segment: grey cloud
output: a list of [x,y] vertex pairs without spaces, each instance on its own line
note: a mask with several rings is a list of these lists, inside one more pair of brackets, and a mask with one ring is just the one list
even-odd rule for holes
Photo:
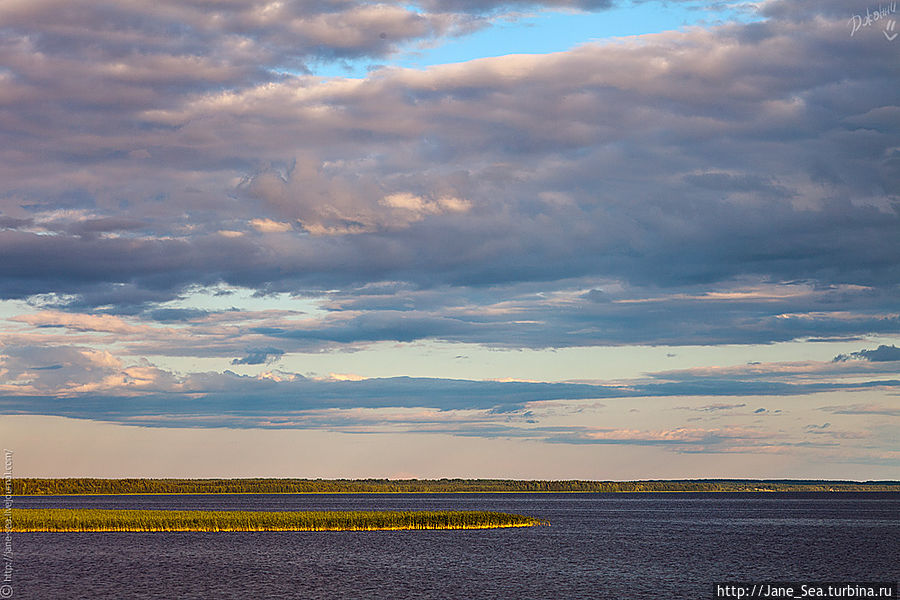
[[26,219],[9,217],[0,215],[0,228],[11,229],[17,229],[29,226],[33,224],[33,219],[28,218]]
[[250,349],[245,357],[238,359],[233,359],[231,362],[232,365],[251,365],[268,364],[278,360],[284,355],[284,351],[276,348],[261,348],[259,349]]
[[660,446],[673,448],[682,452],[711,453],[733,450],[740,447],[745,452],[756,446],[763,446],[771,443],[770,439],[761,442],[752,438],[748,439],[743,439],[737,436],[722,435],[714,431],[710,431],[694,439],[670,439],[662,438],[658,439],[623,436],[606,438],[602,437],[591,437],[591,431],[579,430],[574,428],[568,432],[560,432],[547,438],[546,442],[588,445]]
[[834,362],[841,362],[853,359],[859,359],[874,362],[889,362],[900,361],[900,349],[893,345],[880,345],[877,349],[873,350],[864,349],[859,351],[850,353],[849,355],[843,354],[839,355],[834,358]]
[[472,333],[478,326],[468,321],[440,316],[409,316],[402,312],[390,311],[382,311],[377,313],[371,312],[327,327],[272,331],[268,333],[274,337],[347,343],[363,341],[390,341],[409,342],[425,338],[440,338],[447,339],[467,337],[467,333]]
[[[282,382],[240,376],[227,372],[223,374],[193,374],[179,383],[178,393],[190,392],[192,400],[180,400],[173,404],[174,395],[156,392],[133,397],[124,402],[121,396],[84,394],[68,398],[63,403],[48,396],[0,396],[0,406],[7,411],[62,415],[70,417],[119,420],[134,416],[161,415],[158,423],[164,424],[167,418],[185,415],[209,416],[216,423],[216,415],[242,415],[263,419],[275,416],[285,416],[303,410],[317,410],[333,408],[435,407],[440,410],[471,409],[492,409],[498,407],[520,407],[531,401],[571,398],[588,398],[607,393],[595,386],[573,384],[509,383],[399,377],[358,381],[316,381],[298,377]],[[62,381],[68,374],[60,374],[53,382]]]
[[191,321],[196,319],[200,319],[208,315],[209,311],[199,309],[187,308],[161,308],[150,311],[146,313],[146,317],[154,321],[163,322],[176,322]]
[[689,410],[703,412],[709,412],[728,411],[745,407],[746,403],[739,403],[737,404],[712,404],[699,407],[679,407],[685,410]]
[[419,4],[431,10],[459,11],[471,13],[490,13],[506,9],[542,7],[547,8],[572,8],[593,11],[600,11],[609,9],[618,4],[617,0],[424,0]]
[[611,301],[610,297],[601,290],[597,289],[592,289],[585,293],[582,297],[592,302],[604,303]]
[[864,12],[868,5],[862,2],[848,2],[844,0],[797,0],[788,2],[776,1],[770,1],[759,4],[760,13],[764,16],[784,20],[789,20],[801,22],[808,22],[815,15],[821,15],[833,19],[841,19],[848,20],[853,14],[857,14],[860,10]]
[[[195,373],[180,378],[148,364],[131,366],[103,351],[71,347],[7,347],[3,364],[10,382],[28,379],[0,393],[0,408],[7,412],[54,415],[128,422],[133,418],[163,426],[190,415],[207,420],[197,426],[225,426],[223,419],[234,416],[246,417],[248,426],[277,419],[290,419],[301,412],[351,408],[424,408],[437,411],[482,410],[498,416],[517,415],[531,403],[555,400],[639,399],[652,397],[717,396],[795,396],[826,392],[900,388],[900,380],[848,383],[797,383],[714,380],[693,382],[610,385],[482,381],[400,377],[356,381],[316,380],[286,373],[258,378],[231,373]],[[886,408],[856,405],[848,407],[823,407],[836,414],[897,414]],[[278,350],[268,348],[251,351],[247,359],[253,360],[278,354]],[[700,409],[718,411],[744,405],[710,405]],[[33,365],[61,364],[60,368],[35,371]],[[285,427],[303,427],[309,424],[299,423]]]
[[826,422],[825,424],[819,425],[811,424],[807,425],[807,429],[813,431],[819,430],[819,431],[827,429],[831,427],[831,423]]
[[746,380],[785,380],[792,381],[810,377],[822,377],[832,379],[843,377],[877,376],[897,373],[897,366],[887,361],[882,363],[863,361],[849,361],[833,360],[831,361],[810,361],[763,363],[755,362],[743,365],[724,367],[711,367],[654,372],[646,374],[655,379],[671,381],[687,381],[704,380],[712,378],[732,378]]
[[431,215],[466,212],[469,206],[467,202],[448,194],[416,194],[404,189],[392,190],[371,178],[356,176],[352,178],[325,172],[321,165],[308,159],[294,162],[287,176],[271,171],[262,172],[247,180],[243,189],[251,196],[262,201],[270,211],[307,232],[333,235],[356,234],[374,231],[403,229]]
[[734,175],[727,173],[702,173],[700,174],[690,174],[683,177],[686,182],[699,187],[713,190],[729,192],[757,192],[766,196],[787,197],[792,196],[791,192],[773,182],[768,178],[757,175]]
[[[63,309],[151,315],[157,304],[220,282],[268,293],[336,290],[334,311],[359,309],[348,324],[333,320],[309,329],[284,326],[256,330],[287,350],[380,340],[439,338],[509,347],[539,347],[631,343],[757,343],[806,338],[841,338],[900,331],[895,308],[900,247],[893,243],[900,219],[892,199],[898,191],[895,64],[876,39],[848,37],[844,18],[808,20],[833,9],[803,3],[808,19],[789,17],[790,3],[766,3],[768,22],[658,35],[619,44],[591,44],[549,56],[505,57],[417,71],[385,68],[358,82],[272,74],[280,65],[341,52],[376,55],[389,49],[356,34],[380,21],[354,4],[282,5],[280,18],[259,17],[247,3],[168,5],[177,20],[147,7],[82,7],[46,2],[0,14],[6,35],[0,49],[9,70],[11,126],[2,133],[0,208],[15,228],[52,224],[54,235],[18,229],[0,230],[0,293],[6,298],[54,298]],[[791,281],[808,282],[820,292],[780,298],[712,300],[702,294]],[[459,18],[403,10],[391,14],[408,39],[424,39],[458,26]],[[356,14],[349,49],[316,50],[307,16],[324,27],[343,14]],[[517,314],[461,314],[428,290],[484,308],[515,300]],[[529,285],[533,293],[588,294],[558,306],[520,292]],[[397,289],[377,300],[364,286],[399,281]],[[465,200],[467,210],[448,210],[442,198]],[[275,232],[251,223],[268,218],[286,231]],[[302,33],[294,49],[285,47],[292,27]],[[36,50],[61,59],[39,63]],[[218,27],[209,18],[209,10],[221,13]],[[99,30],[84,27],[95,21],[110,24]]]
[[3,377],[4,383],[22,389],[24,393],[36,393],[53,394],[65,389],[94,384],[115,372],[120,365],[119,361],[106,352],[73,347],[56,347],[26,346],[18,347],[4,346],[2,363],[4,371]]
[[[0,413],[54,415],[153,427],[211,427],[328,430],[350,433],[428,433],[489,438],[515,438],[554,443],[659,446],[679,452],[754,452],[801,444],[821,448],[835,440],[865,439],[864,435],[852,432],[831,433],[827,426],[807,427],[809,434],[829,430],[824,442],[801,442],[782,432],[763,431],[756,426],[676,427],[658,431],[572,426],[544,427],[539,425],[548,401],[583,401],[567,410],[576,411],[587,404],[597,409],[597,399],[625,399],[638,406],[644,398],[727,397],[726,402],[702,405],[694,410],[717,414],[745,407],[746,403],[730,401],[739,396],[777,396],[788,407],[791,397],[822,392],[900,389],[899,381],[869,381],[844,384],[800,379],[795,383],[715,379],[661,383],[634,381],[616,385],[485,381],[398,377],[350,381],[333,379],[317,380],[277,370],[255,378],[231,373],[197,373],[179,377],[142,361],[132,365],[106,352],[86,347],[46,346],[15,346],[3,348],[2,363],[6,375],[0,398]],[[822,406],[821,410],[839,414],[897,414],[887,407],[875,405]],[[249,364],[282,354],[280,348],[257,347],[236,363]]]
[[[763,296],[758,299],[716,299],[703,297],[687,298],[664,294],[655,299],[641,298],[640,291],[659,294],[657,290],[632,288],[625,297],[614,296],[599,304],[574,292],[562,302],[553,302],[528,291],[529,286],[493,286],[490,291],[459,287],[449,291],[442,289],[401,292],[389,298],[339,293],[329,305],[335,312],[356,311],[352,317],[327,319],[300,329],[289,326],[257,332],[281,339],[308,340],[329,340],[337,342],[390,340],[401,341],[434,338],[507,347],[557,347],[631,343],[744,343],[791,339],[829,330],[841,332],[896,329],[900,324],[891,317],[859,314],[857,319],[848,320],[845,315],[828,315],[832,307],[828,292],[798,293],[797,297],[777,302]],[[888,311],[891,300],[886,296],[875,301],[871,309]],[[793,309],[823,311],[815,319],[803,314],[787,316]],[[483,306],[486,310],[472,310],[471,306]],[[708,318],[712,312],[718,318],[713,322]]]
[[[152,5],[129,5],[94,3],[73,4],[48,0],[31,3],[27,9],[9,7],[0,14],[0,25],[11,31],[39,31],[33,41],[43,53],[67,55],[82,53],[128,59],[132,67],[116,75],[119,80],[156,78],[160,81],[189,80],[199,74],[217,78],[268,60],[286,65],[316,57],[386,55],[397,41],[440,35],[467,22],[449,13],[419,13],[394,3],[373,4],[364,2],[324,2],[316,3],[292,1],[264,5],[251,1],[222,2],[213,4],[198,2],[159,2]],[[136,46],[150,51],[142,56],[130,55]]]
[[826,406],[819,409],[825,411],[835,414],[848,415],[876,415],[894,417],[900,417],[900,409],[892,407],[872,404],[854,404],[850,405]]
[[68,228],[73,234],[81,236],[88,236],[111,232],[130,231],[136,230],[142,227],[143,223],[135,219],[106,217],[104,218],[89,219],[72,223]]

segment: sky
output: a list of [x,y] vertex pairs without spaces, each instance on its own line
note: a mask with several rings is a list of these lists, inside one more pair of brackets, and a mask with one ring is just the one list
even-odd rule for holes
[[19,477],[477,477],[567,479],[751,478],[900,479],[900,41],[893,37],[893,6],[846,0],[683,1],[625,0],[424,0],[417,2],[202,0],[119,1],[7,0],[0,5],[0,437]]

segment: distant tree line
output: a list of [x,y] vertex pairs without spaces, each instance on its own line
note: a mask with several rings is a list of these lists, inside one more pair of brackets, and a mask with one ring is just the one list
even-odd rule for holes
[[224,494],[233,493],[252,494],[333,493],[467,493],[486,492],[583,492],[606,493],[637,492],[818,492],[841,491],[885,491],[900,492],[900,481],[875,481],[861,482],[805,480],[661,480],[619,482],[609,481],[566,480],[442,479],[433,480],[345,479],[138,479],[66,478],[62,479],[28,478],[13,478],[12,483],[12,495],[154,494]]

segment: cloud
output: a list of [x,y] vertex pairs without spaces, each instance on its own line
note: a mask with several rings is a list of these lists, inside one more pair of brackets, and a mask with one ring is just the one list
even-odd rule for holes
[[853,415],[878,415],[892,417],[900,416],[900,409],[892,407],[875,404],[853,404],[851,405],[838,405],[821,407],[820,410],[830,412],[834,414]]
[[[699,446],[694,451],[708,450],[718,445],[728,446],[730,450],[734,450],[734,442],[740,442],[739,446],[752,445],[772,445],[771,434],[750,428],[733,427],[719,428],[694,428],[681,427],[673,429],[654,430],[583,428],[575,430],[569,441],[573,443],[584,443],[628,445],[660,445],[680,447],[691,446]],[[567,440],[563,435],[551,441],[561,442]]]
[[[464,2],[454,6],[339,3],[79,5],[47,1],[1,8],[4,103],[13,122],[0,135],[0,255],[0,293],[57,312],[147,318],[201,289],[248,288],[259,293],[316,294],[332,314],[301,323],[266,323],[214,348],[197,337],[183,352],[233,357],[251,347],[313,351],[378,341],[446,340],[512,348],[639,344],[746,344],[900,333],[896,305],[900,250],[893,241],[897,227],[896,93],[890,84],[894,66],[877,37],[849,37],[839,6],[766,2],[760,9],[765,20],[587,44],[560,53],[495,57],[420,70],[384,67],[358,79],[322,78],[302,73],[314,61],[388,56],[404,43],[433,40],[487,24],[483,16],[511,3]],[[602,10],[607,3],[560,2],[543,5]],[[371,292],[380,285],[395,286],[389,294]]]
[[[297,222],[302,229],[314,235],[346,235],[405,228],[432,215],[466,212],[471,206],[470,202],[448,194],[423,196],[404,191],[385,193],[382,186],[375,180],[356,177],[349,179],[307,158],[294,163],[289,173],[284,175],[271,171],[262,172],[245,181],[242,189],[251,197],[262,201],[267,208],[282,218]],[[266,232],[289,231],[291,224],[267,219],[255,219],[251,222],[257,230]]]
[[4,346],[0,362],[0,372],[3,378],[0,384],[0,395],[38,395],[58,403],[67,396],[86,393],[105,392],[115,389],[118,394],[129,395],[135,391],[144,388],[157,390],[170,389],[173,379],[170,374],[143,364],[128,365],[108,351],[81,347]]
[[340,381],[361,381],[368,378],[356,374],[350,373],[329,373],[328,378],[329,380]]
[[873,350],[864,349],[859,351],[850,353],[849,355],[841,354],[834,358],[834,362],[843,362],[852,359],[859,359],[874,362],[889,362],[900,361],[900,349],[893,345],[889,346],[885,345],[880,345],[877,349]]
[[844,360],[824,361],[756,362],[743,365],[703,367],[655,372],[648,375],[657,379],[675,381],[683,381],[717,379],[809,381],[819,379],[837,380],[842,379],[856,379],[862,375],[894,374],[897,372],[896,365]]
[[94,218],[78,221],[68,226],[70,231],[74,234],[83,237],[116,232],[124,232],[142,229],[143,223],[134,219],[106,217],[104,218]]
[[147,327],[131,325],[116,316],[102,314],[98,315],[76,314],[54,311],[44,311],[42,312],[11,317],[11,321],[23,322],[36,327],[58,327],[76,331],[98,332],[124,334],[146,333]]
[[[887,405],[871,403],[818,406],[817,393],[866,394],[896,392],[900,382],[880,380],[837,382],[827,380],[767,381],[744,381],[719,378],[660,381],[648,377],[613,383],[556,383],[514,380],[481,381],[439,378],[366,377],[350,373],[332,373],[320,378],[271,369],[254,376],[215,372],[174,374],[144,360],[83,346],[11,344],[4,347],[0,359],[0,411],[9,414],[51,415],[149,427],[243,428],[325,430],[359,434],[436,434],[463,437],[520,439],[552,444],[660,447],[676,453],[749,454],[816,452],[817,458],[865,454],[886,445],[893,435],[878,430],[871,421],[854,421],[861,416],[900,416]],[[286,354],[281,348],[256,347],[232,362],[243,366],[270,363]],[[806,414],[809,420],[781,419],[775,429],[759,416],[783,412],[797,416]],[[752,410],[749,398],[771,397],[781,408]],[[809,425],[814,408],[830,413],[829,425]],[[690,418],[680,419],[676,410],[660,420],[651,415],[663,415],[672,408],[691,411]],[[228,321],[229,313],[207,315],[204,319]]]
[[239,359],[233,359],[231,362],[232,365],[250,365],[269,364],[278,360],[284,355],[284,351],[276,348],[262,348],[258,349],[253,349],[249,350],[247,356]]
[[210,314],[209,311],[192,308],[160,308],[149,311],[145,316],[151,320],[161,322],[178,322],[191,321],[204,318]]
[[678,407],[682,409],[703,412],[708,412],[731,411],[735,409],[746,407],[746,403],[730,404],[725,404],[721,403],[719,404],[713,404],[697,407]]
[[490,13],[505,9],[539,7],[554,9],[558,8],[587,10],[591,11],[604,10],[611,8],[618,3],[613,0],[425,0],[421,3],[424,7],[434,10],[445,10],[475,13]]
[[253,219],[251,222],[252,227],[258,231],[264,233],[278,233],[290,231],[292,227],[290,223],[281,222],[268,219]]
[[684,181],[689,184],[701,188],[726,192],[739,193],[755,193],[770,197],[789,197],[792,193],[772,182],[770,178],[757,175],[750,175],[744,174],[736,175],[720,172],[708,172],[706,173],[692,173],[684,176]]
[[[486,381],[407,377],[373,378],[336,374],[323,379],[307,378],[294,373],[268,372],[246,377],[232,372],[176,375],[140,360],[119,358],[107,351],[75,346],[6,346],[1,364],[7,384],[0,389],[6,411],[100,419],[138,417],[148,424],[157,416],[164,420],[189,414],[204,415],[214,424],[216,415],[242,414],[249,419],[287,418],[298,411],[356,408],[429,408],[440,411],[483,410],[500,415],[524,411],[535,403],[611,399],[674,398],[682,400],[682,408],[711,415],[740,415],[745,402],[726,402],[684,407],[684,398],[762,396],[797,397],[832,391],[896,390],[900,385],[896,380],[857,381],[844,383],[823,381],[794,383],[713,379],[698,381],[670,382],[635,381],[613,384],[559,383],[519,381]],[[279,348],[254,348],[231,364],[248,365],[271,363],[285,354]],[[850,407],[826,407],[821,410],[844,411],[874,411],[872,407],[857,405]]]
[[[70,60],[88,56],[98,58],[96,70],[117,82],[145,81],[186,85],[191,78],[224,82],[236,76],[247,75],[257,64],[272,61],[286,66],[303,67],[306,60],[361,56],[383,57],[397,50],[397,43],[458,33],[479,25],[475,20],[448,12],[419,12],[411,5],[403,7],[391,3],[337,2],[279,2],[263,3],[242,0],[213,4],[165,1],[152,5],[108,5],[95,2],[74,6],[58,0],[41,0],[30,4],[27,8],[16,5],[7,6],[0,15],[0,22],[9,32],[37,34],[32,43],[45,54],[58,53]],[[129,50],[140,47],[146,54],[130,57]]]

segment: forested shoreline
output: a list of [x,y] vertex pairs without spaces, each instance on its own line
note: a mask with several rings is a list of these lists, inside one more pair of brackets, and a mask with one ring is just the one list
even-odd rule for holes
[[264,478],[242,479],[150,479],[142,478],[120,479],[86,478],[13,478],[11,490],[13,495],[191,494],[231,494],[360,493],[445,493],[510,492],[582,492],[605,493],[640,492],[835,492],[885,491],[900,492],[900,481],[869,481],[863,482],[811,480],[656,480],[619,482],[615,481],[565,480],[445,479],[418,480],[414,479],[286,479]]

